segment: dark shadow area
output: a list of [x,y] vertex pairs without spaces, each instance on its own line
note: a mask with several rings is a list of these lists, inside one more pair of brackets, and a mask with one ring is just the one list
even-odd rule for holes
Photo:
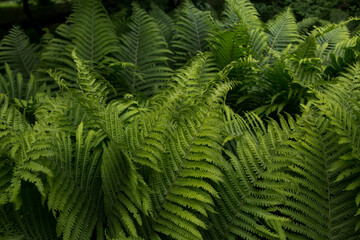
[[71,11],[71,4],[67,3],[63,4],[54,4],[34,6],[29,7],[31,18],[25,12],[23,6],[9,7],[0,7],[0,40],[5,35],[6,35],[13,25],[18,25],[22,27],[27,35],[29,36],[32,42],[38,42],[43,33],[42,28],[48,28],[52,31],[60,24],[64,22]]

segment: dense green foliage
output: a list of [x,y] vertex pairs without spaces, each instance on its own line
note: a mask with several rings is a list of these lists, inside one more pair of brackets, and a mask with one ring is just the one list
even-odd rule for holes
[[74,3],[72,15],[53,34],[45,33],[39,45],[32,45],[19,27],[14,27],[0,44],[0,239],[55,239],[76,240],[99,239],[152,239],[275,239],[354,240],[360,238],[360,30],[348,28],[360,19],[354,18],[335,24],[325,24],[313,28],[311,18],[298,24],[290,7],[266,23],[261,21],[253,4],[247,0],[228,0],[219,19],[207,11],[200,10],[187,0],[170,16],[154,5],[148,12],[133,2],[129,19],[123,11],[109,17],[99,0],[79,0]]
[[286,7],[291,5],[292,8],[297,19],[301,20],[305,18],[315,18],[318,20],[325,20],[333,22],[337,22],[343,20],[348,17],[356,15],[360,13],[360,6],[359,1],[355,0],[286,0],[282,1],[270,0],[257,0],[253,2],[255,6],[261,14],[262,19],[270,19],[273,15],[278,13],[282,9]]

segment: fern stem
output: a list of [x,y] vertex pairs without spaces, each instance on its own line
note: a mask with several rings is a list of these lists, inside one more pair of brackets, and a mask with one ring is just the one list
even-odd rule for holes
[[[91,14],[92,18],[91,31],[91,57],[90,61],[91,67],[93,67],[94,59],[94,31],[95,33],[94,26],[95,28],[94,17],[95,11],[92,11],[92,16]],[[94,0],[92,2],[92,9],[96,8],[95,7],[94,4]]]
[[193,18],[196,29],[197,38],[198,46],[198,50],[202,51],[201,43],[201,39],[200,39],[198,26],[196,18]]

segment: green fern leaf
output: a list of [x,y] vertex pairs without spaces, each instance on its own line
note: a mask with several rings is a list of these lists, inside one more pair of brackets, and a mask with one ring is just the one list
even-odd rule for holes
[[261,28],[262,27],[262,23],[258,16],[259,15],[257,11],[251,2],[247,0],[226,0],[225,11],[224,10],[225,19],[223,20],[226,25],[231,25],[235,23],[239,23],[244,25],[251,29]]
[[149,96],[157,92],[158,90],[171,75],[171,69],[167,66],[168,56],[171,52],[167,48],[167,44],[155,20],[147,14],[145,10],[141,9],[138,4],[134,3],[133,6],[133,11],[132,20],[128,27],[130,30],[120,38],[121,42],[121,53],[116,57],[122,62],[134,64],[135,68],[133,71],[124,71],[121,75],[131,88],[134,93],[140,93]]
[[101,150],[99,146],[105,135],[91,130],[86,133],[82,122],[78,127],[76,133],[76,142],[72,142],[69,134],[59,134],[56,141],[58,154],[55,161],[48,162],[49,166],[53,171],[55,181],[52,182],[48,189],[48,196],[47,200],[49,208],[57,217],[57,225],[56,230],[58,236],[62,235],[63,239],[90,239],[93,231],[98,222],[102,222],[101,215],[102,198],[100,166]]
[[107,146],[103,146],[104,151],[103,155],[101,168],[104,194],[104,206],[105,212],[108,218],[109,230],[109,236],[118,236],[122,231],[133,237],[137,237],[136,223],[142,226],[142,218],[140,213],[148,214],[151,209],[144,209],[143,206],[149,205],[149,201],[148,190],[145,183],[141,180],[142,178],[136,171],[135,166],[131,161],[127,154],[123,153],[116,144],[111,143]]
[[207,212],[213,212],[213,201],[212,197],[218,197],[218,194],[209,182],[217,183],[222,181],[222,174],[219,168],[222,164],[221,145],[223,127],[221,119],[221,114],[219,102],[221,98],[229,89],[230,88],[225,85],[214,88],[205,104],[196,103],[195,111],[188,109],[187,118],[177,120],[177,124],[173,134],[168,138],[168,146],[169,152],[163,156],[163,160],[159,164],[162,173],[154,173],[151,179],[151,185],[154,189],[154,230],[175,239],[203,239],[199,229],[207,228],[206,223],[201,219],[207,216]]
[[45,74],[50,69],[56,69],[63,72],[65,80],[72,82],[76,81],[76,67],[72,59],[71,54],[75,48],[79,57],[89,62],[91,67],[95,67],[95,64],[101,63],[105,58],[108,55],[119,51],[118,42],[114,28],[105,10],[100,1],[96,0],[87,1],[82,0],[73,5],[73,13],[65,24],[59,26],[56,32],[59,36],[51,40],[41,58],[42,66],[39,71]]
[[266,28],[265,32],[267,33],[268,38],[268,44],[270,48],[277,51],[281,51],[287,48],[289,44],[298,42],[299,38],[298,28],[297,27],[295,18],[290,8],[288,8],[274,19],[270,21],[266,24]]
[[38,46],[34,44],[30,44],[29,38],[25,34],[18,26],[14,26],[10,31],[8,35],[4,37],[0,43],[0,64],[8,63],[13,70],[15,74],[20,73],[25,77],[28,77],[34,71],[36,67],[39,62]]
[[30,74],[29,79],[29,80],[25,79],[24,81],[23,75],[20,72],[16,74],[16,78],[15,79],[14,73],[10,68],[8,64],[5,64],[5,76],[4,76],[0,74],[0,92],[5,94],[6,93],[9,97],[14,98],[21,99],[25,100],[35,96],[36,93],[44,90],[44,85],[39,86],[38,82],[33,74]]
[[293,177],[299,188],[296,190],[288,190],[288,198],[284,207],[278,210],[283,214],[291,218],[293,222],[284,224],[284,228],[289,230],[288,236],[293,239],[296,236],[302,235],[308,239],[356,239],[357,234],[353,231],[356,220],[353,216],[357,210],[354,201],[354,192],[343,192],[347,183],[346,181],[335,182],[336,178],[340,170],[330,171],[331,165],[349,150],[338,144],[339,137],[333,132],[329,131],[329,121],[322,117],[315,117],[310,109],[306,108],[304,118],[301,123],[301,127],[298,134],[304,137],[298,137],[296,141],[290,144],[298,153],[300,157],[299,161],[289,167],[291,171],[288,173]]
[[209,41],[210,47],[216,58],[218,63],[218,67],[221,69],[223,68],[231,62],[247,56],[251,54],[251,50],[249,46],[250,44],[248,33],[248,29],[243,25],[234,26],[234,28],[230,28],[223,31],[215,32],[213,34]]
[[205,51],[207,44],[206,39],[209,37],[208,32],[210,29],[210,25],[212,20],[209,12],[204,12],[199,10],[195,7],[191,1],[187,0],[183,2],[180,10],[176,14],[174,20],[176,24],[174,28],[175,30],[172,40],[170,44],[171,48],[175,54],[173,58],[176,61],[175,66],[181,66],[193,57],[199,51]]
[[207,238],[216,239],[278,239],[280,233],[271,226],[277,222],[281,226],[283,222],[287,222],[287,219],[276,214],[270,210],[276,206],[280,206],[283,202],[281,195],[277,193],[277,189],[281,189],[288,184],[287,180],[283,178],[283,174],[279,170],[289,164],[291,157],[294,153],[283,144],[290,138],[292,132],[291,123],[292,119],[289,119],[289,125],[282,117],[281,120],[282,125],[278,125],[275,121],[270,121],[267,128],[256,115],[248,115],[245,120],[236,116],[230,118],[233,122],[227,128],[232,140],[228,143],[226,153],[228,161],[224,166],[223,170],[224,174],[224,180],[216,189],[219,193],[221,197],[215,200],[217,213],[210,213],[210,227],[206,234]]
[[174,20],[161,9],[156,5],[152,3],[151,5],[151,9],[149,13],[154,19],[155,21],[158,25],[167,43],[169,43],[171,39],[173,34],[174,28],[175,23]]

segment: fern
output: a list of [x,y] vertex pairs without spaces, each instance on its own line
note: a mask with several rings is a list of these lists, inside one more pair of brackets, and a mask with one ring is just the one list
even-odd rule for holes
[[218,67],[221,69],[223,68],[231,62],[237,60],[246,56],[250,55],[252,52],[249,46],[250,45],[250,41],[248,33],[248,29],[243,25],[239,25],[222,31],[215,32],[209,41],[212,52],[213,52],[218,63]]
[[[178,110],[183,112],[182,114],[173,116],[176,125],[172,132],[168,136],[166,147],[169,150],[163,154],[159,167],[162,171],[158,173],[154,172],[149,180],[154,192],[153,196],[154,206],[154,216],[151,221],[152,229],[149,234],[152,236],[154,231],[175,239],[203,239],[199,229],[208,227],[202,219],[207,216],[207,211],[214,212],[212,196],[217,197],[218,195],[215,190],[209,183],[221,181],[222,174],[219,168],[222,164],[221,149],[220,143],[222,138],[221,132],[223,127],[221,119],[221,108],[219,104],[222,100],[222,96],[229,90],[232,84],[221,84],[214,86],[212,90],[208,92],[205,102],[183,102]],[[185,113],[188,117],[183,118]]]
[[41,92],[41,90],[44,90],[44,86],[38,86],[39,84],[36,80],[35,76],[31,74],[29,78],[29,80],[24,80],[23,75],[20,73],[17,74],[15,79],[14,73],[10,68],[8,64],[5,64],[5,76],[0,75],[0,92],[5,94],[6,93],[7,93],[9,97],[13,98],[24,99],[30,99],[30,98],[35,96],[36,92]]
[[[332,130],[338,135],[338,142],[341,147],[349,150],[333,163],[331,170],[337,176],[336,180],[345,184],[347,184],[344,189],[351,192],[357,191],[356,204],[359,208],[359,176],[359,169],[357,168],[359,156],[359,131],[357,121],[359,114],[359,107],[358,103],[359,97],[359,77],[358,77],[360,66],[358,62],[348,69],[346,73],[343,73],[341,77],[338,78],[338,82],[332,86],[328,86],[324,94],[319,96],[319,100],[316,105],[331,121]],[[356,228],[358,231],[360,222],[359,219]],[[342,193],[346,195],[351,193]],[[357,214],[360,212],[358,209]]]
[[152,3],[151,8],[151,9],[149,13],[154,19],[155,21],[158,25],[167,43],[169,43],[172,37],[175,23],[174,24],[174,20],[156,5]]
[[109,234],[116,236],[122,232],[134,237],[137,237],[136,223],[142,226],[142,221],[141,212],[148,214],[151,210],[149,201],[148,190],[145,182],[141,181],[142,177],[136,172],[135,167],[126,153],[122,152],[116,144],[110,143],[109,145],[103,147],[104,151],[101,168],[104,193],[104,207],[109,223]]
[[332,165],[343,155],[347,153],[348,149],[339,145],[340,136],[329,130],[329,120],[321,116],[317,117],[310,109],[305,109],[305,113],[300,123],[300,127],[297,134],[296,140],[290,144],[298,153],[300,159],[290,166],[288,174],[295,180],[292,181],[298,185],[298,189],[291,189],[287,188],[281,193],[288,198],[283,207],[278,209],[282,214],[291,218],[294,222],[284,223],[283,228],[288,229],[289,233],[287,234],[290,239],[299,239],[300,236],[305,239],[355,239],[359,236],[354,232],[354,223],[356,220],[353,216],[356,211],[356,206],[354,202],[354,192],[343,192],[347,185],[347,181],[336,181],[337,176],[341,170],[341,168],[331,171]]
[[95,67],[94,63],[99,64],[104,60],[106,55],[118,53],[119,49],[115,31],[109,18],[104,8],[98,0],[92,0],[90,1],[82,1],[76,2],[73,8],[73,13],[69,18],[66,24],[63,24],[59,26],[56,32],[59,37],[51,39],[49,44],[46,46],[46,50],[42,55],[40,72],[46,72],[50,69],[56,69],[61,71],[65,74],[64,78],[69,81],[75,81],[76,77],[76,66],[72,60],[71,53],[75,48],[80,58],[90,62],[90,67]]
[[315,37],[313,35],[309,35],[304,42],[298,45],[294,52],[292,56],[285,60],[286,67],[289,69],[289,73],[292,77],[294,82],[296,82],[304,86],[316,86],[320,84],[322,80],[323,68],[321,59],[317,57],[316,48],[317,46]]
[[[213,59],[201,54],[193,59],[188,65],[179,70],[174,74],[172,83],[168,83],[169,89],[153,97],[149,111],[144,111],[132,120],[135,122],[125,129],[126,139],[127,144],[133,153],[133,160],[138,163],[148,166],[159,171],[158,165],[161,161],[162,155],[165,149],[164,146],[169,135],[173,130],[175,121],[174,114],[181,118],[183,109],[187,107],[187,99],[192,99],[201,96],[207,88],[209,81],[213,80],[217,75],[213,73],[214,69]],[[139,137],[134,139],[134,135]]]
[[268,38],[268,44],[270,48],[277,51],[281,51],[287,48],[289,44],[298,42],[299,36],[298,29],[296,23],[295,18],[290,8],[287,8],[284,12],[278,15],[274,20],[270,21],[266,24],[266,31]]
[[6,63],[9,64],[10,68],[13,69],[15,74],[20,73],[27,78],[35,69],[40,60],[38,52],[39,47],[34,44],[30,44],[29,38],[25,34],[17,25],[10,30],[9,35],[3,38],[0,44],[0,63],[2,64]]
[[56,231],[58,236],[62,235],[62,239],[90,239],[94,228],[102,222],[101,215],[102,199],[100,167],[101,149],[99,147],[104,135],[91,130],[84,134],[83,122],[79,124],[76,133],[76,142],[72,142],[69,133],[60,133],[54,143],[57,149],[57,156],[55,161],[48,162],[49,166],[53,171],[55,180],[49,187],[47,196],[49,209],[57,216],[57,224]]
[[196,55],[197,51],[205,51],[207,43],[206,40],[208,37],[208,30],[210,30],[211,19],[210,12],[203,12],[199,10],[188,0],[186,0],[182,5],[181,9],[177,12],[174,20],[176,24],[174,25],[175,32],[172,39],[170,43],[171,48],[175,54],[173,58],[176,62],[175,66],[181,66],[194,56]]
[[197,9],[191,1],[187,0],[169,16],[153,4],[148,12],[135,3],[110,18],[99,0],[74,0],[72,15],[52,35],[49,31],[44,35],[39,46],[33,45],[17,26],[0,42],[0,61],[5,67],[0,75],[0,239],[63,239],[67,240],[114,239],[153,240],[170,239],[358,239],[360,224],[359,116],[360,41],[357,33],[348,29],[355,17],[335,25],[316,20],[322,27],[311,27],[312,19],[297,24],[290,7],[264,25],[253,5],[247,0],[227,0],[219,19],[211,12]]
[[4,183],[2,188],[1,205],[12,202],[17,210],[20,208],[22,203],[20,196],[22,182],[29,182],[35,185],[38,191],[44,196],[46,194],[44,177],[52,177],[52,173],[50,169],[46,167],[43,161],[43,157],[53,155],[53,151],[51,149],[51,145],[48,141],[49,139],[43,137],[44,133],[41,129],[32,129],[24,117],[17,108],[15,104],[9,104],[9,99],[3,95],[0,95],[0,99],[2,104],[0,118],[0,127],[1,131],[0,138],[1,143],[0,152],[6,163],[2,168],[7,167],[11,167],[12,175],[10,180],[7,174],[2,175]]
[[331,52],[335,49],[336,45],[340,43],[349,39],[349,31],[347,27],[346,26],[347,21],[338,24],[334,24],[323,27],[320,28],[316,30],[317,35],[316,33],[317,43],[321,46],[319,46],[317,55],[323,59],[327,60],[326,59]]
[[[206,228],[205,223],[195,214],[207,215],[205,210],[213,211],[211,206],[213,202],[210,195],[217,196],[216,191],[207,183],[206,179],[217,182],[221,181],[221,173],[216,166],[221,164],[221,148],[218,142],[221,138],[219,134],[221,132],[218,118],[216,111],[204,108],[201,113],[192,120],[179,124],[177,130],[177,134],[169,139],[169,147],[171,154],[165,156],[168,160],[161,163],[160,167],[163,171],[163,174],[155,174],[152,178],[152,185],[156,194],[155,196],[154,230],[177,239],[202,239],[201,235],[197,228]],[[211,148],[201,143],[205,141]],[[214,127],[215,123],[219,127]],[[210,139],[219,139],[215,140],[210,141]]]
[[128,25],[130,31],[121,36],[121,53],[116,57],[122,62],[127,62],[134,65],[134,69],[131,71],[124,71],[121,75],[129,85],[133,93],[140,93],[149,96],[157,92],[159,88],[163,85],[166,79],[170,76],[171,72],[170,68],[167,65],[168,57],[167,55],[171,53],[167,48],[167,44],[155,20],[148,15],[138,4],[134,3],[133,6],[132,22]]
[[238,1],[232,0],[227,0],[226,3],[224,14],[225,16],[223,21],[224,21],[226,25],[237,23],[240,23],[245,25],[251,29],[261,28],[262,26],[263,25],[258,16],[259,15],[257,11],[251,2],[247,0],[242,0]]
[[[289,124],[281,117],[281,126],[274,121],[270,121],[267,128],[256,115],[248,115],[246,119],[234,118],[232,128],[227,128],[232,139],[225,151],[227,162],[222,170],[224,173],[224,181],[219,184],[216,189],[221,197],[215,200],[217,213],[210,213],[210,225],[207,237],[213,239],[285,239],[284,232],[274,226],[278,225],[281,226],[284,222],[288,222],[289,220],[276,214],[272,209],[276,206],[281,206],[283,202],[282,196],[276,192],[282,189],[290,183],[279,169],[283,169],[286,165],[291,164],[291,159],[295,154],[291,149],[287,148],[286,143],[290,138],[294,124],[293,120],[289,118]],[[254,126],[256,128],[246,129],[250,126]],[[233,131],[233,128],[242,130]]]

